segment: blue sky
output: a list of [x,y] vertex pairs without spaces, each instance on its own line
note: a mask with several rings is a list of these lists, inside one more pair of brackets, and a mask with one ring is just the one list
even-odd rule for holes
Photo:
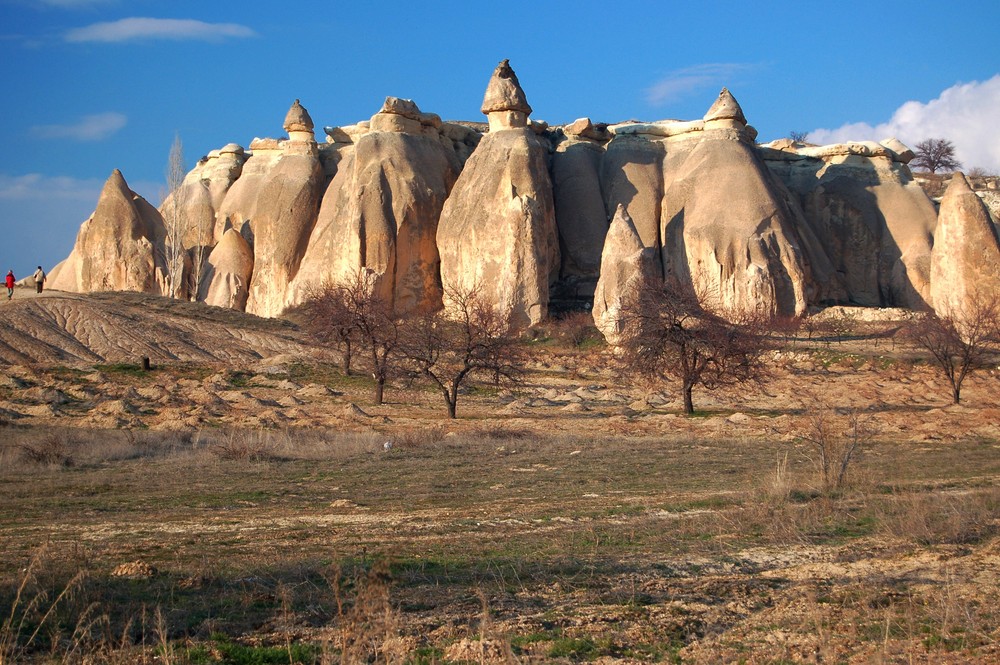
[[1000,45],[1000,2],[843,1],[839,2],[632,2],[620,8],[609,2],[317,2],[274,3],[261,0],[0,0],[0,83],[4,98],[0,168],[0,267],[25,276],[40,262],[48,269],[68,254],[80,224],[94,208],[101,186],[113,169],[120,168],[133,189],[159,205],[170,144],[179,134],[189,168],[202,155],[231,141],[247,146],[255,136],[282,136],[281,123],[292,100],[300,98],[319,127],[353,123],[375,114],[386,95],[415,99],[421,109],[449,119],[483,120],[479,107],[489,75],[500,59],[509,58],[535,111],[531,117],[557,124],[585,116],[604,121],[701,118],[723,85],[730,87],[763,142],[802,130],[825,142],[899,135],[906,142],[937,135],[953,139],[965,164],[1000,171]]

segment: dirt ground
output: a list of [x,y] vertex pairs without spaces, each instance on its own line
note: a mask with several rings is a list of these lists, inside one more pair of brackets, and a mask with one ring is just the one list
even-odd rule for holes
[[[394,380],[381,407],[371,404],[371,380],[340,373],[335,352],[314,348],[293,324],[132,294],[20,296],[0,306],[0,527],[0,619],[0,663],[4,658],[100,662],[626,662],[989,662],[998,660],[1000,405],[995,368],[969,377],[961,405],[951,405],[947,384],[921,354],[892,333],[906,322],[850,322],[844,314],[782,339],[773,354],[774,375],[761,391],[695,392],[696,416],[685,417],[674,386],[638,386],[615,378],[606,350],[592,339],[575,346],[554,327],[528,342],[531,360],[524,384],[510,390],[478,385],[460,397],[457,420],[447,420],[442,398],[423,383]],[[853,443],[844,484],[835,488],[821,472],[821,457],[840,462]]]

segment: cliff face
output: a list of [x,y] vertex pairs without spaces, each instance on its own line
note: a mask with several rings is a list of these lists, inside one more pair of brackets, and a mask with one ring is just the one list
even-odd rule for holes
[[[503,61],[491,77],[482,106],[487,123],[446,123],[409,101],[390,97],[370,120],[346,127],[326,127],[327,143],[316,144],[310,114],[296,101],[285,120],[286,139],[256,139],[247,151],[232,143],[204,158],[158,212],[130,191],[119,172],[112,175],[93,216],[82,226],[74,251],[50,276],[51,287],[74,291],[141,290],[176,295],[274,317],[317,289],[366,269],[374,272],[380,292],[402,312],[439,307],[446,288],[480,288],[524,326],[539,322],[554,307],[590,305],[604,266],[616,266],[615,284],[629,282],[628,267],[640,253],[643,274],[687,284],[701,299],[721,310],[762,309],[792,316],[813,305],[840,304],[926,308],[935,303],[931,253],[939,217],[934,204],[915,181],[906,164],[912,154],[897,141],[812,147],[783,140],[760,146],[736,99],[725,89],[701,120],[603,125],[584,118],[557,128],[529,120],[531,108],[509,63]],[[173,255],[171,241],[185,254],[183,280],[169,280],[163,257]],[[605,247],[611,211],[631,221],[615,242]],[[618,290],[605,284],[601,310],[614,309]],[[952,265],[936,274],[962,274],[964,266]]]

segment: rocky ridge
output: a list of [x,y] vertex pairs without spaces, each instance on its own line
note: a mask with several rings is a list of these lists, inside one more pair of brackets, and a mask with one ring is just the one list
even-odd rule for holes
[[[678,281],[721,310],[765,309],[781,315],[799,315],[810,307],[836,304],[923,309],[937,306],[952,276],[971,270],[964,255],[931,265],[939,212],[906,166],[914,153],[895,139],[814,147],[784,139],[761,145],[735,97],[724,88],[702,119],[606,124],[583,118],[556,128],[530,118],[532,108],[509,62],[504,60],[490,77],[481,107],[488,123],[445,122],[408,100],[389,97],[373,118],[353,125],[324,128],[326,143],[317,144],[310,115],[296,99],[284,121],[287,139],[253,139],[248,150],[231,143],[203,158],[158,211],[131,191],[118,171],[111,175],[92,217],[84,222],[72,254],[50,273],[50,287],[70,291],[133,290],[187,297],[264,316],[276,316],[322,286],[370,268],[381,293],[402,312],[440,307],[444,288],[480,288],[524,326],[540,322],[555,308],[590,306],[604,264],[616,266],[615,283],[624,284],[636,248],[632,240],[609,243],[630,256],[610,256],[604,247],[612,215],[621,208],[643,249],[652,249],[655,274]],[[165,260],[173,237],[185,253],[183,275],[173,275]],[[169,233],[180,222],[181,234]]]

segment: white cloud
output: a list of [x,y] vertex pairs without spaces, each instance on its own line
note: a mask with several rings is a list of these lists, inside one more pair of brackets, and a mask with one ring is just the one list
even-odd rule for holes
[[124,114],[113,112],[97,114],[85,116],[73,124],[37,125],[30,129],[31,134],[36,137],[46,139],[61,139],[66,138],[81,141],[98,141],[110,137],[124,127],[127,123],[127,118]]
[[191,19],[170,19],[131,17],[112,22],[102,22],[71,30],[66,35],[65,40],[71,42],[96,42],[109,43],[155,39],[217,41],[227,38],[241,38],[252,37],[257,34],[250,28],[242,25],[229,23],[208,23]]
[[35,173],[17,176],[11,176],[4,174],[0,174],[0,200],[18,200],[22,201],[33,200],[64,199],[90,201],[95,205],[103,185],[102,181],[95,179],[81,179],[63,176],[49,176]]
[[742,63],[708,63],[673,71],[646,89],[646,99],[651,105],[658,106],[678,100],[691,93],[711,87],[722,86],[730,84],[733,77],[754,68],[754,65]]
[[955,85],[943,91],[939,97],[928,102],[908,101],[898,108],[888,121],[874,126],[867,123],[850,123],[834,129],[818,129],[809,133],[808,140],[821,144],[866,140],[880,140],[894,136],[910,146],[929,138],[943,138],[954,142],[957,156],[964,168],[981,167],[994,171],[1000,170],[1000,124],[997,120],[1000,103],[1000,73],[983,82],[974,81]]

